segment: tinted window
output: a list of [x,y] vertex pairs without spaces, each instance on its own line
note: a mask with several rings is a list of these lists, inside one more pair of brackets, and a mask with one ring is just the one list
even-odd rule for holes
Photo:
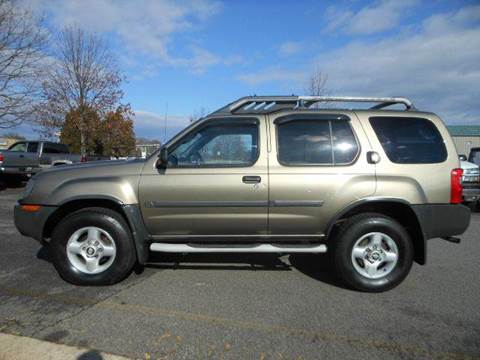
[[169,155],[169,165],[181,167],[234,167],[251,166],[256,160],[258,156],[258,127],[256,123],[243,121],[239,122],[231,120],[228,121],[214,122],[188,135],[178,143]]
[[308,120],[295,120],[278,124],[278,156],[280,163],[288,165],[321,165],[344,164],[351,163],[354,159],[358,151],[358,146],[355,137],[347,120],[319,120],[312,119]]
[[44,143],[43,149],[43,153],[68,153],[68,148],[67,146],[63,144],[49,143]]
[[358,146],[355,137],[349,124],[347,121],[332,121],[332,136],[334,152],[334,160],[335,164],[342,164],[351,163],[354,159],[358,152]]
[[16,152],[25,152],[27,148],[27,143],[25,142],[19,142],[14,144],[7,150],[11,151]]
[[333,163],[329,121],[303,120],[295,120],[278,125],[278,142],[279,162],[290,165],[315,164],[331,164]]
[[38,143],[36,142],[29,142],[27,148],[27,152],[36,153],[38,149]]
[[370,122],[386,154],[391,161],[395,163],[411,164],[434,163],[444,162],[447,157],[447,151],[443,139],[434,124],[430,120],[419,118],[391,117],[371,117]]
[[469,156],[468,161],[477,164],[475,165],[480,165],[480,149],[472,149],[470,152]]

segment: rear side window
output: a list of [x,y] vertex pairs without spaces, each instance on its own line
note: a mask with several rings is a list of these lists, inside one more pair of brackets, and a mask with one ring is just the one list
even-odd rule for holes
[[315,165],[338,165],[351,163],[355,158],[358,151],[358,146],[355,137],[349,124],[348,120],[335,120],[299,119],[285,122],[280,121],[277,125],[278,139],[278,158],[280,163],[290,166]]
[[389,160],[395,163],[404,164],[414,164],[437,163],[445,161],[447,157],[447,152],[444,141],[435,125],[429,120],[421,118],[395,117],[371,117],[370,122]]
[[28,143],[27,152],[33,153],[36,153],[38,149],[38,143],[36,142],[30,142]]
[[344,164],[351,163],[354,159],[359,149],[355,137],[349,124],[347,121],[331,121],[332,131],[332,139],[334,154],[334,162],[337,164]]

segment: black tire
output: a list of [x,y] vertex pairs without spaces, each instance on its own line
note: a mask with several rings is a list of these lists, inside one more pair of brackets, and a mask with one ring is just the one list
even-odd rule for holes
[[[337,234],[333,240],[334,258],[334,265],[337,273],[344,282],[350,287],[357,290],[368,292],[382,292],[393,288],[400,284],[408,274],[412,266],[414,251],[410,236],[403,226],[393,219],[389,217],[376,213],[365,213],[354,216],[346,221],[341,226]],[[395,243],[398,249],[398,260],[391,272],[384,276],[376,279],[369,278],[363,275],[355,268],[352,258],[352,251],[355,244],[362,236],[372,232],[380,232],[389,236]]]
[[[55,228],[53,232],[50,244],[50,250],[54,266],[62,278],[70,283],[78,285],[108,285],[116,283],[122,280],[129,275],[136,262],[136,253],[130,229],[128,225],[122,216],[116,212],[105,208],[85,208],[75,212],[63,219]],[[105,231],[111,236],[114,241],[116,249],[116,254],[113,262],[105,271],[95,274],[90,274],[80,271],[68,260],[66,247],[69,239],[74,232],[86,226],[95,226]]]

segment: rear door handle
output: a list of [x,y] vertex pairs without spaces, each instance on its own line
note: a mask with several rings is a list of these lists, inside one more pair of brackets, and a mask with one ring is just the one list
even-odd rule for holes
[[247,184],[260,183],[261,181],[261,177],[259,176],[243,176],[242,181]]

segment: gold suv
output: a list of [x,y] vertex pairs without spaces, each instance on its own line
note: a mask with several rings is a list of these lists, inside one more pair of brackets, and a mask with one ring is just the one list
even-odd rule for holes
[[[365,291],[383,291],[395,287],[406,277],[414,260],[421,264],[426,262],[427,239],[439,237],[455,242],[469,225],[470,210],[462,204],[462,172],[454,144],[442,121],[434,113],[417,111],[407,98],[322,97],[298,96],[256,97],[242,98],[197,121],[177,135],[149,158],[66,166],[43,171],[28,182],[24,195],[15,208],[15,224],[22,234],[49,243],[54,264],[60,275],[71,283],[86,285],[112,284],[126,277],[136,263],[146,264],[149,252],[200,253],[331,253],[336,271],[349,287]],[[356,106],[360,103],[375,103],[367,109],[320,108],[326,102],[343,102]]]

